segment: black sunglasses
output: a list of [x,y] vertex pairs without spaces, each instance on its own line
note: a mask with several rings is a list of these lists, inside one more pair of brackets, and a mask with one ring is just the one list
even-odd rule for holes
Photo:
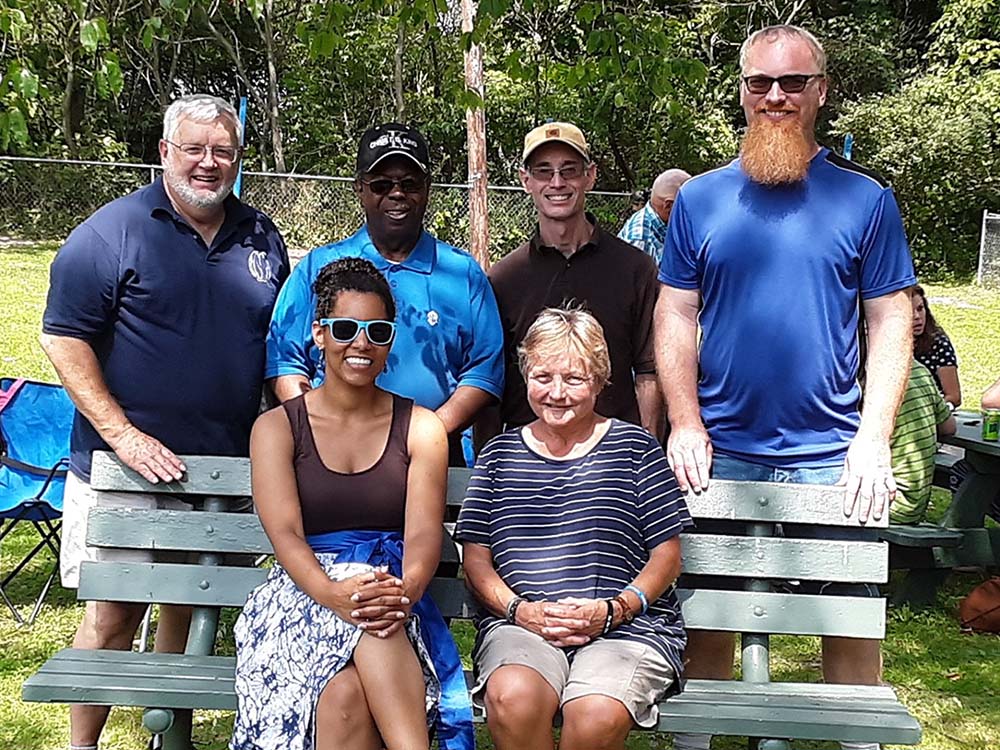
[[425,187],[427,182],[426,178],[416,178],[408,177],[398,180],[383,177],[368,180],[360,178],[360,182],[368,188],[373,194],[381,196],[389,194],[397,185],[404,193],[413,194],[420,193]]
[[354,341],[363,329],[368,340],[372,345],[387,346],[393,339],[395,331],[395,324],[389,321],[381,320],[362,321],[351,318],[324,318],[319,320],[320,325],[327,327],[335,342],[348,344]]
[[824,78],[825,74],[788,74],[777,77],[762,75],[743,76],[742,80],[749,92],[755,94],[765,94],[770,91],[776,81],[784,93],[801,93],[813,78]]

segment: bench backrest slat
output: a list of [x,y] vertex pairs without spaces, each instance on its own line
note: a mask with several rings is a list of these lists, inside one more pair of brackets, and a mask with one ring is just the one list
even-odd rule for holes
[[705,492],[688,494],[686,498],[689,509],[693,517],[769,523],[788,523],[873,528],[886,528],[888,524],[888,512],[878,520],[871,518],[863,525],[859,522],[859,504],[855,504],[853,515],[848,517],[843,514],[844,488],[834,486],[791,484],[721,480],[713,480]]
[[122,464],[114,453],[96,450],[93,455],[90,485],[92,489],[122,492],[133,492],[247,497],[251,495],[249,459],[237,457],[211,456],[181,456],[187,470],[185,477],[180,481],[151,483],[135,472]]
[[[686,625],[689,629],[709,629],[742,632],[877,638],[885,637],[885,601],[880,599],[697,589],[678,592]],[[78,594],[81,599],[223,607],[242,607],[248,594],[265,579],[268,571],[254,568],[203,566],[167,563],[83,562]],[[445,617],[470,618],[475,612],[475,600],[461,580],[453,578],[435,578],[430,590]]]
[[[687,495],[688,506],[693,517],[769,523],[776,522],[861,527],[856,506],[852,517],[845,517],[842,511],[843,489],[839,487],[714,480],[706,492]],[[112,452],[94,452],[91,486],[97,490],[228,496],[250,496],[250,466],[248,458],[208,456],[181,456],[188,470],[185,478],[178,482],[152,484],[124,465]],[[448,480],[447,504],[453,509],[461,505],[471,471],[467,469],[450,469]],[[887,528],[888,514],[877,520],[869,519],[864,528]]]
[[[888,558],[884,543],[696,534],[686,534],[681,537],[684,571],[689,574],[722,576],[882,583],[888,578]],[[235,513],[189,512],[162,510],[137,512],[127,509],[97,507],[89,515],[87,541],[90,546],[134,549],[263,554],[271,554],[272,548],[256,515]],[[445,537],[442,547],[442,562],[459,562],[460,556],[453,541]]]

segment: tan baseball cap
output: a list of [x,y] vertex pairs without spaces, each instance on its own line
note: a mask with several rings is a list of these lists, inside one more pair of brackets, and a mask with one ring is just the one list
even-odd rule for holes
[[541,125],[533,129],[525,136],[522,157],[522,162],[526,163],[531,153],[539,147],[547,143],[554,142],[564,143],[580,153],[586,161],[590,162],[589,147],[582,131],[573,124],[562,122],[554,122]]

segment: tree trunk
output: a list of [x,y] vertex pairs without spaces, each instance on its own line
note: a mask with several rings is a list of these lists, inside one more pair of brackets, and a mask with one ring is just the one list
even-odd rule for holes
[[76,141],[77,104],[76,99],[76,79],[75,64],[71,54],[67,56],[66,81],[62,99],[62,126],[64,139],[70,155],[75,158],[78,154],[78,147]]
[[394,58],[394,95],[397,121],[401,123],[405,122],[405,101],[403,87],[403,55],[405,47],[405,24],[402,19],[398,19],[397,24],[397,37]]
[[283,151],[283,142],[278,94],[278,83],[276,57],[272,19],[273,13],[273,0],[267,1],[264,17],[264,33],[268,75],[268,110],[269,126],[276,171],[284,173],[286,169]]
[[[470,238],[470,252],[484,270],[490,268],[489,243],[485,115],[481,102],[478,106],[466,108],[467,125]],[[465,81],[467,89],[478,94],[481,99],[484,95],[482,53],[479,44],[472,44],[464,56],[465,68]],[[462,0],[462,29],[464,33],[472,33],[477,4],[476,0]]]

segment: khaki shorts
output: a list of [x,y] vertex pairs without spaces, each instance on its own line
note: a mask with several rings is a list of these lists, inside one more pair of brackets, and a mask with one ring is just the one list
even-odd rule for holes
[[657,703],[662,699],[675,679],[674,670],[660,653],[644,643],[614,638],[599,639],[576,650],[571,663],[563,649],[552,646],[540,636],[518,626],[499,625],[486,635],[475,655],[477,680],[472,690],[472,699],[477,706],[484,707],[485,688],[491,674],[499,667],[513,665],[529,667],[541,675],[560,697],[560,707],[572,700],[589,695],[603,695],[613,698],[624,705],[637,725],[646,728],[654,727],[658,719]]
[[[60,556],[60,570],[62,585],[66,588],[78,588],[81,563],[85,560],[100,561],[150,562],[155,558],[150,551],[97,548],[86,545],[86,532],[87,520],[91,509],[98,506],[140,509],[160,509],[184,511],[193,511],[193,504],[165,495],[95,491],[87,483],[69,472],[65,486]],[[175,561],[188,559],[185,553],[157,553],[156,559],[162,561]]]

